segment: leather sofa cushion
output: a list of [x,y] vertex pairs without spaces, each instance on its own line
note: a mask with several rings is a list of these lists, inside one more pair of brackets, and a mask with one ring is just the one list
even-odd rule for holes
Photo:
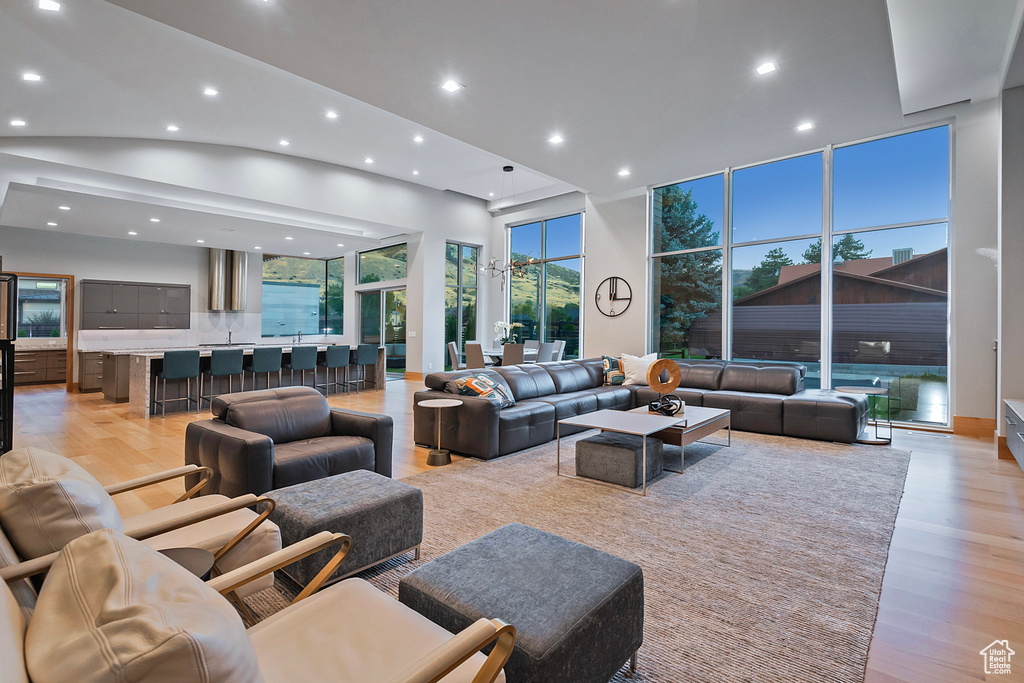
[[730,364],[723,369],[721,378],[720,389],[724,391],[751,392],[757,393],[789,395],[796,393],[799,389],[800,376],[797,368],[784,366],[768,367],[760,367]]
[[375,463],[373,442],[369,438],[354,436],[328,436],[324,437],[291,442],[275,446],[274,455],[273,484],[274,489],[349,472],[358,469],[374,470]]
[[720,363],[687,363],[683,361],[677,361],[681,371],[681,377],[680,388],[708,390],[719,390],[724,364]]
[[[686,405],[699,406],[704,406],[703,397],[710,390],[694,388],[685,388],[681,387],[670,393],[679,397]],[[645,405],[658,399],[662,394],[648,387],[641,387],[637,388],[636,397],[636,406]]]
[[[597,410],[610,409],[626,410],[634,407],[634,400],[633,396],[634,392],[629,386],[620,386],[601,386],[590,389],[585,392],[594,395],[597,399]],[[646,387],[634,386],[638,390]]]
[[779,394],[757,394],[744,392],[718,391],[704,394],[704,406],[731,410],[731,427],[737,430],[771,434],[783,434],[783,402],[786,396]]
[[559,420],[596,411],[598,407],[597,395],[588,390],[566,394],[557,394],[537,397],[529,401],[534,402],[543,402],[554,406],[556,420]]
[[513,407],[500,410],[498,415],[500,440],[499,445],[499,456],[548,442],[555,437],[555,428],[556,412],[553,405],[538,401],[519,402]]
[[542,365],[533,364],[496,367],[496,372],[500,373],[510,387],[517,401],[549,395],[557,393],[554,382],[550,374]]
[[806,390],[785,398],[783,421],[785,435],[790,436],[853,443],[867,425],[868,415],[868,401],[865,395],[843,393],[818,389],[820,390]]
[[18,555],[25,560],[56,552],[73,539],[99,529],[108,528],[120,531],[124,528],[122,518],[113,500],[100,483],[83,468],[68,458],[33,447],[22,447],[0,456],[0,521]]
[[[36,592],[27,578],[7,585],[26,618],[30,618],[36,602]],[[21,561],[0,526],[0,569],[17,564]],[[0,657],[0,681],[6,681],[3,675],[2,657]],[[0,618],[0,624],[4,619]],[[0,584],[5,583],[0,580]]]
[[25,648],[28,670],[33,683],[64,681],[216,681],[224,683],[262,681],[255,653],[238,614],[227,600],[175,562],[139,542],[111,530],[100,530],[75,539],[64,548],[46,577],[26,637]]
[[7,683],[29,683],[24,654],[24,639],[26,627],[26,617],[8,586],[0,580],[0,681]]
[[591,374],[586,368],[573,361],[561,361],[563,362],[547,363],[543,364],[543,368],[550,374],[557,393],[561,394],[574,392],[601,386],[603,382],[595,383]]
[[591,386],[596,387],[604,385],[604,370],[602,358],[589,358],[572,361],[585,369],[591,377]]
[[237,401],[228,405],[224,419],[227,424],[249,431],[269,436],[277,445],[305,439],[312,439],[330,434],[331,428],[330,410],[326,400],[317,390],[307,387],[292,387],[300,391],[270,390],[262,400]]
[[[158,550],[181,547],[198,547],[214,552],[218,551],[258,516],[251,509],[245,508],[147,539],[143,541],[147,546]],[[222,571],[230,571],[282,549],[281,533],[276,524],[269,520],[265,520],[234,548],[217,562]],[[205,509],[228,500],[226,496],[214,494],[194,497],[176,504],[153,509],[125,519],[125,531],[129,534],[134,530],[154,523]],[[274,578],[272,573],[238,589],[237,593],[242,597],[273,586]]]
[[[378,682],[389,681],[451,638],[451,633],[408,608],[363,580],[354,578],[345,580],[275,614],[249,629],[249,634],[258,654],[259,664],[267,683],[293,683],[297,681],[353,681]],[[477,653],[444,678],[444,683],[470,683],[485,661],[484,655]],[[503,682],[505,678],[503,673],[495,680]]]

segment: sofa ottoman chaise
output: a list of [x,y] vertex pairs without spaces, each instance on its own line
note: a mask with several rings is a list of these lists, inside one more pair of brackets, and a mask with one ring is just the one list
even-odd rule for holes
[[845,393],[823,390],[806,390],[783,399],[783,422],[785,435],[794,437],[836,441],[850,443],[856,440],[868,425],[868,400],[866,395]]
[[628,660],[635,669],[635,655],[643,641],[644,602],[642,569],[633,563],[595,549],[522,524],[509,524],[422,566],[403,578],[399,585],[399,600],[445,629],[456,633],[486,613],[515,626],[518,640],[504,670],[508,683],[607,683]]

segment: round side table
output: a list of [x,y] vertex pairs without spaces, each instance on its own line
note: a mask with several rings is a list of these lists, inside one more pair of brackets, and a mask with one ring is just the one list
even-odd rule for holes
[[[877,399],[881,396],[888,396],[888,388],[880,387],[858,386],[837,386],[834,391],[845,393],[863,394],[867,395],[869,403],[869,412],[873,417],[877,407]],[[874,439],[866,438],[857,440],[858,443],[877,445],[890,445],[892,440],[892,425],[889,401],[887,399],[887,414],[888,438],[879,437],[878,428],[878,418],[874,417],[874,424],[875,434]]]
[[457,407],[462,405],[463,401],[459,399],[428,399],[420,402],[418,405],[429,408],[436,408],[438,428],[437,447],[429,451],[427,461],[427,465],[432,466],[440,466],[452,463],[449,450],[441,448],[441,417],[443,409]]

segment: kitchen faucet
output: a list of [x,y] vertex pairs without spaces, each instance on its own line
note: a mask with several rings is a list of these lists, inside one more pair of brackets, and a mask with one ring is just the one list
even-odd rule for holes
[[301,345],[302,341],[302,333],[300,330],[298,333],[298,344]]
[[228,336],[227,337],[227,342],[228,346],[232,346],[232,330],[229,326]]

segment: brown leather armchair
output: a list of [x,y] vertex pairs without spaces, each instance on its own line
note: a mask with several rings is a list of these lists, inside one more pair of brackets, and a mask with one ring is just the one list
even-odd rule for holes
[[220,395],[212,401],[214,419],[194,422],[187,426],[185,440],[185,463],[211,468],[214,478],[202,492],[234,496],[252,493],[258,495],[276,489],[360,469],[369,470],[390,478],[392,470],[393,421],[389,416],[332,408],[318,391],[309,387],[289,387]]

